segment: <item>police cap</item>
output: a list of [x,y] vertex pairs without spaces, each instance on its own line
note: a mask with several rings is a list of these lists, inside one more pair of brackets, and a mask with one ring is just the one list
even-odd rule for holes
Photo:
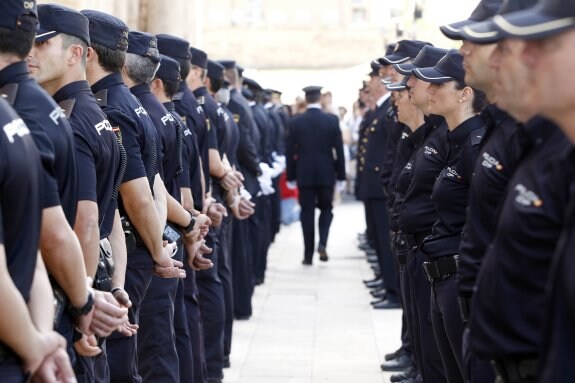
[[238,72],[239,77],[243,77],[243,74],[245,70],[243,67],[236,63],[236,68]]
[[424,46],[431,45],[430,43],[417,40],[400,40],[397,44],[392,54],[382,57],[377,61],[382,65],[391,65],[404,62],[410,59],[414,59]]
[[236,62],[233,60],[220,60],[219,62],[226,70],[231,69],[237,68],[236,67]]
[[481,0],[468,19],[445,25],[440,27],[441,32],[447,37],[454,40],[459,40],[463,39],[461,32],[462,28],[473,23],[483,21],[495,15],[502,5],[502,0]]
[[374,77],[378,77],[379,75],[379,69],[383,67],[378,61],[374,60],[370,63],[371,72],[367,74],[369,75],[367,76]]
[[307,95],[311,96],[321,94],[321,91],[323,87],[319,86],[308,86],[304,88],[303,89],[304,93]]
[[207,76],[211,78],[219,80],[223,80],[224,78],[224,67],[220,64],[217,62],[212,60],[208,60],[207,65]]
[[99,11],[91,10],[82,10],[81,13],[89,19],[89,28],[90,40],[92,44],[95,43],[113,50],[127,51],[128,45],[128,34],[129,30],[126,24],[121,20],[111,15]]
[[456,80],[464,82],[465,72],[463,66],[463,58],[457,49],[451,49],[434,67],[416,68],[412,71],[415,76],[423,81],[433,83],[442,83]]
[[180,66],[178,62],[168,56],[164,55],[160,55],[160,65],[156,73],[156,77],[163,80],[167,81],[176,82],[181,82],[180,70]]
[[528,9],[503,15],[498,15],[494,17],[494,21],[498,29],[503,32],[505,36],[526,39],[540,39],[552,36],[568,29],[575,27],[575,8],[571,1],[553,0],[541,0],[535,6]]
[[250,78],[245,77],[243,80],[243,84],[253,91],[262,91],[263,89],[260,84],[256,81]]
[[90,41],[89,22],[86,16],[75,10],[70,8],[55,4],[42,4],[37,6],[38,18],[40,23],[36,37],[36,42],[43,42],[61,33],[79,38],[90,45]]
[[407,89],[407,83],[409,79],[409,75],[403,77],[403,79],[399,82],[388,84],[386,86],[387,90],[392,91],[401,91]]
[[425,46],[415,58],[412,63],[396,64],[393,65],[397,72],[403,75],[407,76],[412,74],[413,69],[418,68],[432,67],[436,65],[442,57],[443,58],[448,52],[448,50],[431,46]]
[[[502,39],[507,35],[497,28],[493,18],[490,18],[484,21],[464,26],[461,31],[462,38],[477,44],[489,44],[494,43]],[[535,5],[538,0],[506,0],[497,14],[504,15],[514,12],[527,9]]]
[[191,59],[191,64],[198,67],[205,69],[207,69],[208,63],[208,57],[207,53],[199,49],[192,47],[190,47]]
[[129,40],[127,53],[130,53],[149,58],[152,62],[156,63],[160,63],[160,55],[157,48],[157,40],[155,36],[149,33],[136,31],[130,31],[128,37]]
[[191,56],[189,50],[189,42],[181,38],[171,35],[163,34],[156,35],[159,52],[164,55],[171,57],[178,60],[189,60]]
[[[0,27],[8,28],[13,30],[20,29],[28,31],[36,31],[38,25],[36,5],[36,0],[2,0],[0,3]],[[32,18],[23,19],[22,16],[31,16]]]

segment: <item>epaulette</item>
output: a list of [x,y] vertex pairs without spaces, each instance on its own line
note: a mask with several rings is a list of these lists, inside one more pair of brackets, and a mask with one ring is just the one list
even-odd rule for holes
[[204,105],[205,103],[205,96],[201,96],[197,98],[197,101],[199,105]]
[[10,83],[1,88],[0,89],[0,96],[11,105],[13,106],[17,95],[19,85],[16,83]]
[[181,101],[183,97],[184,93],[182,92],[181,92],[174,94],[174,96],[172,97],[172,101]]
[[236,124],[238,124],[240,120],[240,115],[238,114],[233,114],[233,118]]
[[71,99],[70,99],[62,101],[58,104],[64,113],[67,119],[69,119],[72,113],[76,100],[75,98]]
[[94,95],[98,104],[100,107],[104,107],[107,106],[107,98],[108,90],[106,89],[102,89],[104,90],[101,90]]

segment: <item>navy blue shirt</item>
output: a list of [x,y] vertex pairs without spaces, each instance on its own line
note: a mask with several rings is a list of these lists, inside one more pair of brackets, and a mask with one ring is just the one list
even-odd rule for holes
[[272,143],[274,127],[271,120],[263,105],[256,103],[251,106],[256,124],[259,132],[259,143],[256,143],[258,150],[260,161],[267,163],[270,165],[273,163],[272,151],[273,153],[273,141]]
[[206,194],[209,190],[210,181],[209,162],[209,149],[217,149],[217,139],[215,130],[211,128],[203,109],[199,104],[193,93],[188,87],[185,81],[181,81],[178,92],[174,95],[173,100],[177,112],[190,129],[194,131],[202,163],[202,167],[206,189]]
[[476,278],[485,252],[495,233],[499,207],[503,198],[507,185],[517,166],[522,152],[518,136],[519,132],[518,123],[509,115],[494,105],[490,105],[481,113],[487,128],[478,159],[476,163],[469,193],[469,203],[467,213],[467,219],[459,251],[458,282],[460,296],[471,297]]
[[552,255],[559,239],[569,195],[569,185],[575,177],[574,164],[567,166],[565,160],[572,151],[572,147],[559,129],[549,122],[543,122],[530,126],[528,133],[535,147],[519,166],[511,180],[503,203],[495,236],[485,255],[474,292],[469,326],[471,331],[471,346],[477,355],[486,359],[527,359],[537,357],[541,346],[546,302],[545,289],[547,284]]
[[432,227],[437,218],[437,213],[431,198],[432,191],[437,178],[446,164],[447,156],[446,138],[448,129],[443,119],[435,117],[426,120],[433,124],[435,127],[416,154],[413,161],[411,182],[406,192],[399,216],[399,228],[403,233],[412,234],[426,233],[431,232]]
[[0,97],[0,226],[0,230],[3,234],[2,241],[5,247],[7,265],[12,279],[25,301],[29,301],[29,294],[35,270],[39,243],[42,208],[42,172],[39,154],[29,130],[16,112]]
[[[575,270],[575,258],[573,254],[575,247],[575,180],[571,183],[570,196],[570,202],[566,209],[565,223],[552,260],[552,264],[549,275],[549,283],[545,300],[547,305],[543,342],[542,353],[540,361],[540,365],[543,369],[539,382],[548,383],[554,383],[564,381],[571,381],[575,376],[575,365],[572,360],[575,353],[575,314],[575,278],[573,278],[573,270]],[[575,148],[566,159],[565,167],[573,166],[575,162]]]
[[17,93],[12,105],[29,128],[38,149],[44,170],[43,175],[43,207],[47,208],[61,205],[69,224],[73,227],[75,221],[78,198],[78,185],[73,134],[70,126],[59,106],[29,75],[26,62],[19,62],[9,65],[0,72],[0,88],[17,85]]
[[105,238],[111,233],[115,211],[117,207],[116,195],[114,195],[114,187],[120,164],[120,153],[116,136],[109,121],[99,106],[91,90],[87,81],[77,81],[66,85],[54,94],[53,98],[61,106],[68,118],[74,134],[78,175],[78,201],[86,200],[97,202],[99,213],[100,239]]
[[193,93],[198,103],[202,108],[207,119],[206,121],[209,125],[210,142],[216,136],[216,145],[210,144],[209,148],[218,150],[222,158],[227,149],[226,125],[224,119],[224,111],[209,93],[206,87],[201,87],[193,91]]
[[129,89],[131,93],[136,96],[153,121],[159,137],[159,153],[158,157],[161,171],[160,173],[167,191],[172,197],[181,203],[181,194],[177,180],[178,175],[182,173],[182,140],[183,135],[182,128],[177,122],[173,116],[158,100],[151,92],[149,84],[139,84]]
[[224,105],[220,105],[220,106],[224,112],[224,121],[226,125],[226,135],[228,139],[227,141],[228,143],[226,154],[230,165],[234,166],[239,170],[239,164],[237,158],[237,152],[239,144],[240,136],[239,128],[234,120],[233,115],[229,109]]
[[463,227],[465,223],[469,188],[473,173],[473,169],[478,155],[482,138],[485,131],[484,123],[479,115],[468,119],[454,129],[447,132],[448,153],[446,163],[435,183],[431,197],[437,212],[438,218],[433,226],[431,236],[426,238],[423,245],[423,250],[430,258],[437,258],[457,254],[459,249]]

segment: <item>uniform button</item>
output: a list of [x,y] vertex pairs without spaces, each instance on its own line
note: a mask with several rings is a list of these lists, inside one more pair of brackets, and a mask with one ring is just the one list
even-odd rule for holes
[[366,138],[365,137],[362,141],[364,142],[362,143],[368,143],[368,139]]
[[374,132],[376,130],[375,127],[371,127],[371,132]]
[[363,172],[364,171],[364,167],[362,166],[360,166],[359,169],[359,171]]
[[365,163],[365,159],[363,157],[361,158],[360,159],[361,164],[364,164]]
[[379,122],[377,121],[379,120],[375,119],[372,124],[373,125],[375,125]]
[[380,169],[377,165],[375,168],[376,173],[377,172],[381,171],[380,170]]

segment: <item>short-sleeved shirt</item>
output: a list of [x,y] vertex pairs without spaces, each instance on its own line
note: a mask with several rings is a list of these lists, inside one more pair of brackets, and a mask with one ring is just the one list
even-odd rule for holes
[[208,193],[210,184],[209,159],[209,149],[217,149],[217,140],[216,131],[211,128],[203,109],[199,104],[193,93],[188,87],[185,81],[181,81],[178,92],[174,95],[173,100],[176,110],[182,119],[190,129],[194,131],[201,159],[206,189]]
[[98,206],[100,231],[100,239],[105,238],[111,233],[117,202],[114,187],[120,164],[120,153],[116,136],[109,121],[99,106],[91,90],[87,81],[77,81],[66,85],[53,95],[54,100],[61,106],[68,118],[74,134],[78,176],[78,201],[84,200],[96,202]]
[[224,121],[226,125],[226,133],[228,145],[226,153],[230,165],[234,166],[239,169],[239,164],[237,160],[237,152],[239,144],[240,137],[239,128],[234,120],[233,115],[226,105],[220,105],[225,114],[224,117]]
[[172,197],[181,202],[181,194],[177,180],[177,177],[183,172],[181,159],[182,147],[182,126],[179,125],[173,116],[158,100],[151,92],[149,84],[139,84],[129,90],[136,96],[151,118],[157,130],[159,138],[159,157],[161,165],[161,175],[167,191]]
[[0,71],[0,89],[8,89],[12,87],[17,87],[15,98],[12,105],[30,130],[39,151],[44,171],[43,176],[43,207],[47,208],[61,205],[69,223],[72,227],[75,221],[78,197],[78,185],[73,135],[72,130],[61,109],[56,103],[29,75],[26,62],[18,62],[8,66]]
[[470,297],[472,293],[484,253],[495,233],[499,207],[501,203],[508,183],[518,163],[521,153],[518,132],[518,123],[509,115],[494,105],[490,105],[481,113],[486,125],[486,131],[478,159],[476,163],[469,193],[469,202],[465,227],[459,251],[458,282],[460,296]]
[[43,190],[41,162],[37,148],[28,128],[23,121],[16,113],[4,100],[0,98],[0,204],[2,240],[5,248],[8,269],[16,287],[22,295],[25,301],[28,301],[36,264],[40,233],[42,208],[43,206],[41,197]]
[[423,251],[431,258],[437,258],[457,254],[460,244],[462,231],[465,223],[468,200],[469,188],[473,174],[473,170],[479,151],[485,128],[483,121],[480,116],[475,116],[468,119],[454,129],[447,132],[448,154],[446,164],[440,173],[435,183],[431,197],[438,217],[433,226],[431,236],[427,237],[423,244]]
[[570,187],[575,177],[575,164],[566,161],[572,152],[572,145],[558,128],[550,122],[543,121],[536,125],[529,126],[528,132],[534,147],[518,167],[510,182],[503,202],[495,236],[484,257],[473,295],[469,326],[471,331],[471,347],[478,356],[487,359],[526,359],[537,358],[541,347],[546,306],[546,290],[551,262],[565,219],[565,209],[568,204]]
[[416,154],[412,166],[412,174],[410,184],[405,194],[401,209],[399,216],[398,227],[404,233],[411,234],[430,233],[433,225],[437,218],[437,213],[431,197],[434,185],[438,176],[445,166],[447,159],[447,125],[440,119],[428,119],[435,127]]

